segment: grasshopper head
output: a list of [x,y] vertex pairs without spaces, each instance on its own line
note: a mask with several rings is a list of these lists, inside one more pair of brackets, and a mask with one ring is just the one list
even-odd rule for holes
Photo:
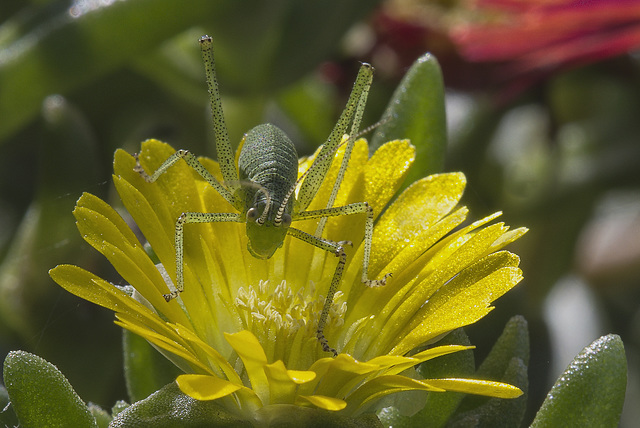
[[247,214],[246,231],[249,241],[247,247],[250,253],[255,257],[259,259],[268,259],[274,254],[276,250],[282,246],[289,226],[291,222],[290,217],[286,215],[281,222],[277,222],[272,219],[268,218],[263,222],[254,219],[255,213],[251,208]]

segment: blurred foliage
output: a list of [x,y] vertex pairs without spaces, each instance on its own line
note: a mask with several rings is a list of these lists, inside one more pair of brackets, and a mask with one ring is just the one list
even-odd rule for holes
[[[104,412],[128,391],[137,400],[166,382],[147,372],[124,383],[121,335],[110,314],[63,292],[47,277],[47,270],[60,262],[74,262],[118,284],[122,281],[78,236],[70,212],[82,191],[91,191],[117,205],[110,183],[112,155],[117,147],[136,153],[142,140],[153,137],[204,155],[214,155],[205,87],[197,40],[204,33],[213,35],[224,106],[232,142],[237,143],[244,132],[260,122],[274,122],[287,131],[304,155],[324,141],[343,105],[361,59],[372,63],[378,69],[365,115],[365,124],[378,121],[407,66],[430,49],[438,59],[446,87],[447,124],[433,140],[436,160],[426,170],[437,171],[447,137],[444,171],[462,170],[469,180],[465,202],[478,217],[502,209],[507,224],[529,227],[530,231],[512,250],[521,256],[525,281],[502,299],[490,316],[467,330],[464,339],[477,346],[474,355],[478,361],[501,360],[494,353],[503,327],[514,314],[522,314],[528,321],[531,352],[495,366],[516,382],[524,365],[530,372],[526,424],[531,423],[555,380],[584,346],[608,332],[621,336],[626,348],[607,335],[608,343],[616,346],[615,367],[621,368],[620,356],[626,352],[629,365],[627,404],[639,401],[640,382],[640,168],[640,61],[637,54],[623,55],[578,68],[557,71],[514,92],[492,82],[488,88],[482,80],[501,66],[464,62],[441,31],[447,15],[459,2],[429,2],[430,17],[442,18],[440,26],[416,24],[393,16],[389,4],[373,13],[378,1],[334,0],[320,4],[301,1],[262,1],[90,0],[2,0],[0,6],[0,302],[0,355],[23,348],[55,363],[82,397],[103,407],[89,407],[90,413],[108,420],[127,406]],[[621,426],[633,426],[640,416],[638,406],[625,406]],[[434,407],[455,409],[463,399],[447,392]],[[380,139],[397,124],[386,122],[369,138]],[[125,347],[146,352],[141,345],[125,337]],[[461,403],[472,415],[483,403]],[[454,367],[474,369],[473,360],[456,362]],[[126,367],[141,363],[125,354]],[[428,117],[434,123],[442,123],[445,117]],[[75,393],[67,395],[73,407]]]

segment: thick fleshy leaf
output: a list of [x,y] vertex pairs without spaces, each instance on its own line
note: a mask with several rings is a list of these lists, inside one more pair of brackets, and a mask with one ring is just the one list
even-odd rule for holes
[[112,428],[122,428],[151,426],[155,428],[198,427],[206,426],[213,427],[222,426],[245,427],[249,428],[253,426],[249,421],[224,409],[217,401],[199,401],[184,394],[179,388],[176,383],[172,382],[147,398],[130,406],[115,417],[110,426]]
[[493,346],[491,351],[476,372],[477,376],[505,380],[500,377],[512,358],[517,358],[523,361],[526,367],[529,363],[529,337],[527,321],[521,316],[515,316],[508,321],[501,335]]
[[627,364],[623,344],[619,336],[615,335],[606,335],[595,341],[578,355],[555,383],[537,414],[531,426],[536,427],[565,426],[585,426],[614,427],[618,425],[624,401],[627,378]]
[[[462,428],[470,426],[515,427],[521,426],[522,420],[526,405],[526,393],[515,399],[492,398],[488,399],[481,405],[471,410],[465,412],[461,412],[462,406],[458,410],[453,418],[449,421],[448,426]],[[502,375],[503,379],[513,384],[524,385],[528,385],[527,368],[519,358],[512,358]]]
[[[302,399],[299,406],[271,406],[260,409],[257,413],[257,417],[260,426],[266,426],[284,428],[297,428],[301,427],[318,428],[382,428],[383,426],[374,414],[365,414],[354,417],[344,415],[344,412],[328,411],[321,408],[311,407],[301,407],[310,405],[309,401]],[[314,404],[323,404],[323,397],[317,397]],[[338,399],[329,399],[325,402],[332,402]]]
[[[458,392],[447,391],[443,393],[430,393],[423,408],[418,412],[410,416],[404,416],[395,412],[385,412],[384,416],[393,426],[432,427],[443,427],[466,395]],[[475,371],[474,353],[470,350],[455,353],[425,362],[418,367],[417,371],[424,379],[432,379],[450,376],[461,378],[471,377]],[[441,346],[452,344],[470,346],[470,342],[463,329],[459,328],[453,331],[436,343]],[[395,401],[394,407],[402,412],[402,396]]]
[[103,409],[99,406],[93,403],[89,403],[87,408],[96,421],[98,428],[108,428],[109,425],[113,418],[111,414],[107,411]]
[[383,123],[376,130],[370,145],[375,149],[388,141],[399,139],[408,139],[416,148],[416,160],[408,175],[407,182],[410,183],[418,179],[442,171],[447,141],[446,119],[444,101],[444,88],[443,79],[440,67],[435,57],[428,52],[416,60],[403,79],[392,97],[382,118]]
[[483,379],[490,379],[508,383],[518,387],[525,393],[516,400],[511,400],[507,403],[487,403],[492,400],[483,396],[473,395],[466,396],[457,413],[466,413],[468,417],[476,413],[486,419],[488,413],[495,412],[495,407],[500,405],[502,414],[508,414],[518,425],[524,414],[527,402],[529,353],[529,337],[527,323],[523,317],[517,315],[508,321],[502,333],[481,365],[476,372],[474,378]]
[[5,384],[14,410],[22,427],[75,427],[82,428],[97,427],[95,420],[89,411],[86,405],[75,392],[65,377],[54,365],[35,355],[22,351],[11,351],[5,359],[3,375]]

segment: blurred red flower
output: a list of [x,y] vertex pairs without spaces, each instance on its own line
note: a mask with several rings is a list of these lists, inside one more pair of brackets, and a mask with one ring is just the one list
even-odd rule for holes
[[514,74],[546,74],[562,68],[590,63],[629,52],[640,47],[640,0],[476,0],[475,7],[486,19],[482,22],[468,22],[453,26],[450,35],[459,48],[461,55],[469,61],[486,62],[508,62],[502,71],[503,77],[515,77]]

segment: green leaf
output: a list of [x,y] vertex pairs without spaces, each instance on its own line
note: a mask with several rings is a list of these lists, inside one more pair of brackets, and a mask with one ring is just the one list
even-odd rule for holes
[[535,428],[544,427],[582,427],[586,426],[603,427],[617,427],[623,407],[627,378],[627,365],[623,343],[618,335],[608,335],[600,338],[582,351],[571,363],[552,388],[537,414],[531,426]]
[[32,427],[40,428],[49,427],[75,427],[79,428],[88,427],[97,427],[96,422],[85,404],[75,392],[65,377],[54,365],[35,355],[22,351],[13,351],[8,354],[4,364],[4,380],[12,405],[19,420],[20,426],[25,428]]
[[93,403],[88,403],[88,409],[96,421],[98,428],[108,428],[109,424],[112,420],[112,416],[106,411],[99,406]]
[[[467,377],[471,377],[475,369],[474,355],[472,350],[468,350],[448,355],[423,363],[419,368],[419,373],[425,378]],[[423,425],[432,427],[443,426],[465,396],[465,394],[454,392],[445,392],[443,393],[430,393],[424,408],[420,413],[422,417]],[[472,345],[462,327],[450,333],[442,340],[437,345],[456,344],[468,346]]]
[[260,420],[270,427],[287,428],[296,428],[300,427],[313,428],[382,428],[383,426],[378,418],[373,414],[368,413],[355,417],[344,416],[339,413],[316,408],[309,408],[297,406],[273,406],[260,409]]
[[[321,79],[315,74],[286,88],[278,97],[278,105],[297,126],[297,131],[301,133],[305,140],[311,142],[313,147],[303,147],[301,152],[312,152],[314,148],[325,142],[336,121],[335,113],[330,106],[338,105],[336,87]],[[298,139],[294,137],[293,140],[298,144]]]
[[439,64],[434,56],[428,53],[420,57],[410,68],[393,95],[382,118],[383,123],[376,130],[371,142],[371,147],[375,149],[388,141],[396,139],[409,139],[416,148],[416,159],[405,182],[411,183],[422,177],[442,171],[447,141],[447,136],[443,78]]
[[254,427],[252,421],[260,420],[263,426],[272,426],[281,428],[292,427],[317,427],[366,428],[382,426],[376,416],[369,414],[354,418],[343,416],[339,414],[319,409],[305,408],[297,406],[270,406],[259,410],[254,414],[243,412],[244,419],[229,412],[218,404],[218,401],[199,401],[187,396],[181,392],[176,383],[172,382],[147,398],[132,405],[117,415],[111,424],[109,428],[121,428],[153,426],[154,428],[225,427]]
[[113,417],[114,417],[123,411],[130,407],[130,404],[123,400],[118,400],[114,405],[111,410],[111,413]]
[[524,317],[520,316],[513,316],[507,323],[501,335],[493,346],[491,351],[479,368],[476,373],[478,377],[501,379],[506,367],[509,365],[512,358],[518,358],[523,361],[525,365],[529,365],[529,359],[530,355],[528,325]]
[[[447,426],[452,428],[481,427],[502,427],[506,428],[511,427],[516,428],[520,426],[526,406],[526,394],[514,399],[507,399],[491,398],[478,407],[466,412],[457,413]],[[528,383],[527,374],[527,367],[521,359],[513,357],[510,361],[503,374],[501,381],[516,385],[525,390]]]
[[176,384],[172,382],[143,400],[136,402],[115,416],[109,428],[119,428],[152,426],[156,428],[185,427],[233,427],[252,426],[248,421],[244,421],[238,417],[229,413],[214,401],[198,401],[182,393]]
[[145,339],[126,330],[123,330],[123,346],[125,379],[130,400],[133,402],[141,400],[147,397],[168,383],[173,382],[178,375],[182,373],[178,368],[148,343]]
[[[473,376],[477,379],[485,379],[509,383],[520,388],[524,392],[523,396],[513,400],[508,400],[512,411],[517,412],[523,418],[526,407],[526,401],[528,385],[527,374],[527,369],[529,362],[529,338],[527,321],[521,316],[515,316],[508,321],[502,333],[481,365]],[[488,397],[470,395],[465,398],[458,412],[466,412],[471,409],[478,408],[488,402],[496,400]],[[507,375],[507,371],[522,367],[522,373],[516,370]]]

